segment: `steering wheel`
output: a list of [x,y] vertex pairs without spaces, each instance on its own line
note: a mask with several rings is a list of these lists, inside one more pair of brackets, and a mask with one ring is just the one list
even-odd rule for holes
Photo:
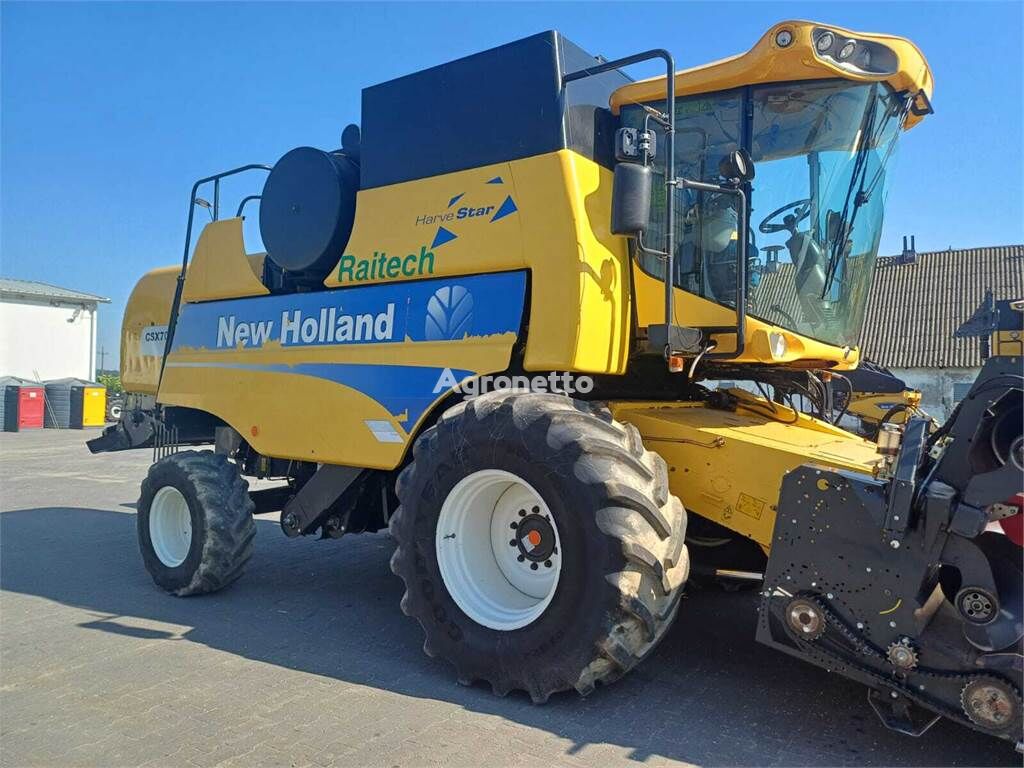
[[[770,234],[782,231],[788,231],[795,234],[796,225],[810,215],[811,199],[802,199],[787,204],[777,209],[764,218],[759,225],[759,231],[765,234]],[[772,223],[771,220],[792,209],[793,213],[785,217],[782,223]]]

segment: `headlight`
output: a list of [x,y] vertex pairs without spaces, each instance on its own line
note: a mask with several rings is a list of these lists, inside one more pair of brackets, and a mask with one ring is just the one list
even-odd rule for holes
[[783,334],[776,332],[771,332],[769,335],[769,339],[770,351],[773,358],[780,358],[784,357],[787,351],[787,345],[785,337]]
[[860,74],[887,75],[894,74],[898,69],[898,60],[894,51],[886,46],[874,41],[841,37],[831,30],[819,27],[813,30],[812,35],[815,56],[823,61],[838,66],[844,70]]
[[782,29],[776,34],[775,41],[780,48],[786,48],[793,42],[793,36],[791,31],[787,29]]

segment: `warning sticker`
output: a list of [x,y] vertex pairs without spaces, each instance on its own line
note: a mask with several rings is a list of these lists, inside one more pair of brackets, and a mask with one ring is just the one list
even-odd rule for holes
[[763,500],[741,493],[738,498],[736,509],[741,513],[755,519],[760,520],[766,504]]

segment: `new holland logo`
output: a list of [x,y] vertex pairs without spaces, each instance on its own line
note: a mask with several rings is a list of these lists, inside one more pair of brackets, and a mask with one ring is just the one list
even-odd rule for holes
[[[501,204],[468,204],[482,195],[476,194],[467,202],[465,192],[460,192],[449,199],[446,208],[439,212],[422,214],[416,217],[415,226],[438,226],[430,247],[434,249],[451,241],[457,239],[459,235],[447,227],[454,227],[463,222],[482,221],[492,223],[515,213],[518,209],[511,194],[506,194]],[[504,186],[504,180],[500,175],[485,181],[485,186]]]
[[428,301],[426,314],[424,334],[426,340],[432,341],[461,339],[470,334],[472,327],[474,304],[472,294],[460,285],[439,288]]

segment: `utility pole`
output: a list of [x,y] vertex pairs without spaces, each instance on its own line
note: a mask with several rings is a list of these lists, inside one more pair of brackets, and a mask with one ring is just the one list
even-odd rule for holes
[[105,348],[101,345],[99,352],[100,362],[99,369],[101,373],[106,370],[105,365],[105,359],[106,355]]

